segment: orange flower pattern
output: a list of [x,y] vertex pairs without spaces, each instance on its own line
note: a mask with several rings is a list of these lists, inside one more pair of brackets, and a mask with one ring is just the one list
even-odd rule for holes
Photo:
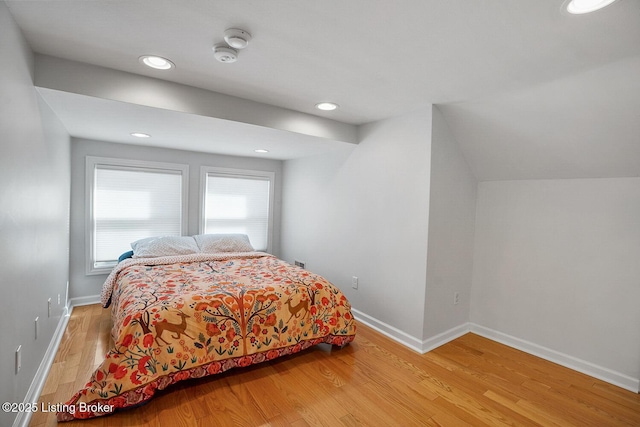
[[322,277],[263,253],[218,255],[205,257],[201,254],[151,259],[137,259],[116,267],[105,284],[102,301],[112,301],[113,335],[115,344],[84,388],[76,393],[65,406],[76,410],[58,413],[58,421],[107,415],[100,412],[82,412],[80,408],[94,408],[99,405],[79,405],[80,401],[91,404],[98,403],[118,409],[137,405],[151,398],[155,392],[181,380],[215,374],[234,367],[243,367],[297,352],[322,342],[342,346],[354,340],[356,328],[349,302],[339,289]]

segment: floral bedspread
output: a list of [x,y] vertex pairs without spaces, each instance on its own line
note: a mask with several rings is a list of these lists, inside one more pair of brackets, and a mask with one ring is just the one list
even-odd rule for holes
[[246,366],[294,353],[320,343],[343,346],[354,339],[356,327],[347,299],[336,287],[320,276],[290,265],[268,254],[255,252],[231,254],[203,254],[147,259],[130,259],[119,264],[104,283],[102,298],[103,305],[112,304],[114,346],[106,355],[104,362],[93,374],[88,383],[63,405],[57,415],[58,421],[107,415],[119,409],[137,405],[150,399],[156,391],[182,380],[220,373],[230,368]]

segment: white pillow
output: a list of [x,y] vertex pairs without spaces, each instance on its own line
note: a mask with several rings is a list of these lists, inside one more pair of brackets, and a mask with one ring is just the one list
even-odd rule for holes
[[244,234],[204,234],[194,236],[201,253],[233,252],[253,252],[255,250],[250,243],[248,236]]
[[133,258],[149,258],[165,256],[184,255],[198,253],[199,250],[195,240],[192,236],[167,236],[163,237],[156,237],[141,239],[130,244],[134,253]]

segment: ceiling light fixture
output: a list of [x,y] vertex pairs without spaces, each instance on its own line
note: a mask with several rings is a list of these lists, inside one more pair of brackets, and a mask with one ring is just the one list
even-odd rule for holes
[[252,37],[248,32],[241,29],[235,28],[231,28],[224,31],[224,39],[227,44],[231,47],[235,49],[244,49],[248,44]]
[[254,150],[254,152],[259,153],[268,153],[269,151],[270,150],[262,149],[258,149]]
[[129,135],[139,138],[150,138],[151,135],[144,133],[138,132],[134,132]]
[[332,111],[338,108],[338,104],[330,102],[322,102],[317,104],[316,103],[315,107],[320,110],[327,111]]
[[570,0],[566,8],[569,13],[574,14],[584,14],[596,11],[605,7],[609,5],[616,0]]
[[167,59],[162,57],[150,55],[144,55],[139,58],[139,61],[145,65],[155,69],[166,70],[176,67],[174,63]]
[[219,61],[223,63],[232,63],[237,61],[238,55],[237,50],[226,46],[217,45],[213,47],[214,57]]

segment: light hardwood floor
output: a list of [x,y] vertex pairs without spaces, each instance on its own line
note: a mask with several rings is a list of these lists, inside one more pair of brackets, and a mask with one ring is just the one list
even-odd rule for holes
[[[359,325],[358,335],[353,343],[343,349],[320,345],[296,355],[211,377],[181,383],[159,394],[144,406],[98,419],[70,422],[69,426],[317,426],[462,426],[507,425],[580,426],[640,426],[640,395],[622,389],[475,335],[467,334],[423,356],[398,344],[363,325]],[[64,402],[88,380],[90,374],[106,353],[111,325],[109,312],[96,305],[75,308],[40,398],[44,404]],[[56,424],[54,414],[35,413],[30,426],[50,426]]]

